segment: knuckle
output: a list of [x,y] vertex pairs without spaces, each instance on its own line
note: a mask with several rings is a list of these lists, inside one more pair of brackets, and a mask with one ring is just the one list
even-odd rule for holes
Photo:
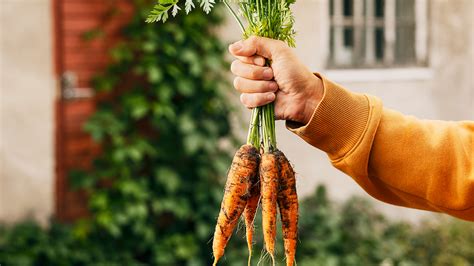
[[281,40],[277,40],[277,42],[278,46],[282,48],[287,47],[287,46],[286,42],[285,42]]
[[266,83],[267,82],[261,81],[263,82],[258,82],[255,87],[256,89],[257,87],[258,92],[265,92],[269,89],[267,89],[268,87]]
[[257,37],[255,36],[250,36],[248,39],[249,44],[254,45],[257,41]]
[[249,64],[253,64],[253,58],[251,57],[242,57],[241,60],[243,63]]
[[236,90],[239,91],[240,91],[240,79],[239,77],[235,77],[233,81],[233,85]]
[[254,107],[260,106],[265,104],[264,100],[262,96],[257,96],[259,97],[255,97],[254,103]]
[[240,100],[242,104],[248,108],[252,108],[251,107],[249,103],[249,100],[247,96],[247,94],[243,93],[240,96]]
[[253,69],[249,72],[251,73],[249,74],[252,79],[258,79],[260,76],[259,72]]
[[276,92],[278,89],[278,85],[277,83],[273,81],[269,81],[268,84],[267,82],[265,87],[268,91],[272,92]]
[[239,77],[235,77],[237,78],[234,78],[234,83],[233,81],[234,87],[235,88],[238,90],[240,89],[238,89],[239,85]]
[[266,67],[262,67],[257,71],[255,71],[257,76],[257,78],[264,80],[268,79],[268,75],[267,77],[266,74],[267,69],[271,69]]
[[239,62],[238,60],[234,60],[231,64],[230,68],[232,73],[236,74],[236,72]]
[[279,40],[275,40],[275,42],[276,42],[274,47],[276,52],[282,52],[288,48],[288,45],[283,41]]

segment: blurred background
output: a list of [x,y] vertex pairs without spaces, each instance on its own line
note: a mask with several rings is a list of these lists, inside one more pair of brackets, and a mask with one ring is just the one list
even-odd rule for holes
[[[244,139],[249,112],[241,107],[230,83],[227,44],[240,39],[241,34],[235,22],[219,7],[208,16],[197,10],[185,17],[183,13],[164,24],[145,24],[144,20],[154,1],[143,0],[1,0],[0,5],[0,100],[0,265],[82,265],[108,263],[123,265],[210,265],[211,258],[210,241],[222,194],[224,179],[233,152]],[[474,120],[474,0],[300,0],[294,6],[297,36],[295,52],[307,66],[354,91],[380,96],[385,106],[419,118],[449,120]],[[283,122],[277,122],[278,146],[295,165],[301,205],[300,238],[297,261],[301,265],[474,265],[474,226],[447,216],[383,204],[371,198],[347,176],[331,167],[326,155],[305,143],[285,129]],[[222,265],[243,265],[247,255],[242,230],[238,230],[227,250]],[[259,252],[263,246],[259,237],[254,248]]]

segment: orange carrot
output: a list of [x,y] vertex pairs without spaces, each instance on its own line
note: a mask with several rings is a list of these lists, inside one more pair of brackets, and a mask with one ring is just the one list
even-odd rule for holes
[[286,265],[290,266],[294,265],[295,256],[296,252],[297,238],[298,208],[298,200],[297,196],[295,174],[293,169],[286,157],[282,152],[278,151],[276,152],[278,160],[280,173],[278,185],[278,195],[277,200],[279,208],[281,219],[286,261]]
[[226,183],[225,190],[213,238],[213,247],[214,261],[213,265],[216,265],[218,261],[224,254],[224,250],[241,215],[246,205],[249,196],[250,182],[250,178],[256,174],[258,170],[258,152],[252,145],[243,145],[236,153],[229,171]]
[[262,224],[264,237],[265,247],[270,256],[274,265],[274,250],[276,233],[277,191],[278,174],[277,161],[275,154],[271,153],[264,153],[261,158],[260,171],[261,196],[262,214]]
[[249,254],[248,261],[248,265],[250,266],[252,253],[252,247],[254,228],[254,220],[260,198],[260,185],[258,173],[250,179],[250,183],[251,181],[250,196],[248,200],[247,204],[243,213],[244,218],[246,227],[246,236]]

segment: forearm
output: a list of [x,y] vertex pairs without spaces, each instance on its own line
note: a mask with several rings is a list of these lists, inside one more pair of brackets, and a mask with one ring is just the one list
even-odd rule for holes
[[324,98],[315,111],[309,123],[303,126],[288,122],[287,127],[312,145],[328,153],[333,165],[349,175],[371,195],[383,201],[393,204],[415,208],[446,212],[462,218],[474,220],[474,194],[473,149],[474,123],[470,122],[461,123],[434,121],[423,121],[383,108],[381,102],[375,97],[352,93],[322,77],[324,84]]

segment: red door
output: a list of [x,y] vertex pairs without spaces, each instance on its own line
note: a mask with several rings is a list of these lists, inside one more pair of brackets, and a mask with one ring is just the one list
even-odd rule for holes
[[[70,170],[79,168],[84,169],[90,168],[93,158],[100,149],[82,129],[85,122],[94,111],[95,103],[91,86],[91,78],[105,68],[108,62],[107,51],[119,38],[120,29],[131,12],[131,5],[126,1],[102,0],[52,0],[54,11],[55,57],[56,73],[61,90],[61,97],[57,100],[56,109],[56,161],[55,214],[57,218],[63,221],[70,221],[87,214],[85,206],[85,194],[72,191],[68,186],[67,177]],[[91,41],[86,40],[87,32],[97,32],[97,28],[103,30],[103,34]],[[111,14],[119,14],[112,17]]]

